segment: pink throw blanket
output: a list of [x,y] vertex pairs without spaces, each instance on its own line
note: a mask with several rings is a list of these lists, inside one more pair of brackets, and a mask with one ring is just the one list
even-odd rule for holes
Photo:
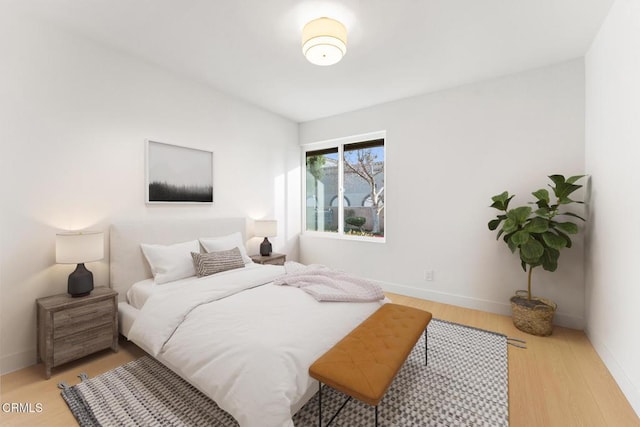
[[356,277],[318,265],[301,266],[290,272],[290,268],[287,268],[287,274],[274,280],[275,285],[287,285],[297,287],[312,295],[317,301],[352,302],[370,302],[384,299],[384,294],[380,286],[368,280]]

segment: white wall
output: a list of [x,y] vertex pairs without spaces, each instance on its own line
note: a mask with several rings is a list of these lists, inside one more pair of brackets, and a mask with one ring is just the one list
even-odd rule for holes
[[[386,244],[368,243],[313,237],[308,234],[301,236],[301,261],[322,263],[385,282],[385,289],[414,296],[501,313],[510,313],[509,298],[516,289],[526,288],[526,277],[516,256],[488,230],[487,223],[497,211],[489,208],[491,196],[507,190],[518,195],[512,203],[526,203],[532,199],[531,192],[548,185],[547,175],[558,173],[567,175],[582,174],[584,166],[584,69],[582,60],[575,60],[554,66],[431,94],[415,97],[325,119],[304,123],[300,127],[301,144],[386,129],[387,168],[385,174]],[[577,237],[573,248],[565,250],[561,255],[558,272],[550,273],[535,269],[533,276],[535,294],[556,300],[559,306],[557,323],[578,328],[583,326],[584,307],[583,254],[582,237]],[[434,281],[424,281],[425,269],[434,269]]]
[[[114,219],[223,217],[236,216],[279,219],[279,234],[273,241],[275,250],[287,252],[290,258],[296,259],[298,250],[300,180],[297,124],[98,44],[30,19],[6,16],[0,27],[0,179],[2,183],[0,230],[0,289],[1,295],[0,372],[5,373],[34,363],[36,345],[35,298],[66,292],[66,279],[74,266],[55,264],[55,232],[64,229],[106,229]],[[214,206],[146,206],[144,202],[144,138],[214,151]],[[97,285],[108,285],[108,241],[104,261],[88,264]],[[258,238],[249,242],[251,252],[257,252]]]
[[639,416],[640,414],[640,345],[638,329],[638,306],[640,299],[640,288],[638,284],[638,255],[640,251],[640,176],[638,172],[640,157],[640,4],[635,0],[617,0],[600,30],[586,57],[586,171],[592,176],[590,209],[592,219],[586,244],[586,331],[592,343]]

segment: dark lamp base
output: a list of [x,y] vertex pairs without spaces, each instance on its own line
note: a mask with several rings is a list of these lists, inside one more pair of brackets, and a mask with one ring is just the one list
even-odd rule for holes
[[89,295],[94,288],[93,281],[93,275],[82,263],[77,265],[77,268],[69,275],[68,282],[68,293],[73,297],[80,297]]
[[260,255],[263,256],[269,256],[272,252],[272,244],[269,242],[267,237],[266,236],[260,246]]

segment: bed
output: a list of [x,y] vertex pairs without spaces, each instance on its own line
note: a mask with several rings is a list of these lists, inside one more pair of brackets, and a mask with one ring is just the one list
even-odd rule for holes
[[275,285],[272,281],[285,273],[285,267],[248,263],[243,267],[201,278],[188,277],[159,284],[153,282],[151,269],[141,250],[141,244],[170,245],[205,237],[224,236],[239,232],[246,241],[248,223],[243,217],[182,222],[148,221],[113,224],[110,231],[110,286],[119,293],[119,316],[121,333],[208,396],[237,420],[242,427],[293,426],[291,416],[307,402],[317,389],[317,383],[308,376],[308,368],[315,360],[379,307],[383,301],[362,303],[332,302],[318,302],[310,295],[295,287]]

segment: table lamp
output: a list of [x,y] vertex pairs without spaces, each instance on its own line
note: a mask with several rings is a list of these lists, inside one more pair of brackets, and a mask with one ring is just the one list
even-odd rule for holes
[[260,237],[264,237],[264,239],[260,246],[260,256],[269,256],[272,252],[272,244],[269,242],[268,237],[273,237],[277,235],[277,220],[259,220],[254,223],[255,236]]
[[104,234],[101,232],[95,232],[87,231],[85,232],[78,232],[58,233],[56,236],[56,262],[63,264],[77,264],[76,269],[68,276],[68,293],[73,297],[79,297],[89,295],[94,288],[93,281],[93,274],[85,267],[84,263],[88,262],[97,261],[103,258],[104,254]]

